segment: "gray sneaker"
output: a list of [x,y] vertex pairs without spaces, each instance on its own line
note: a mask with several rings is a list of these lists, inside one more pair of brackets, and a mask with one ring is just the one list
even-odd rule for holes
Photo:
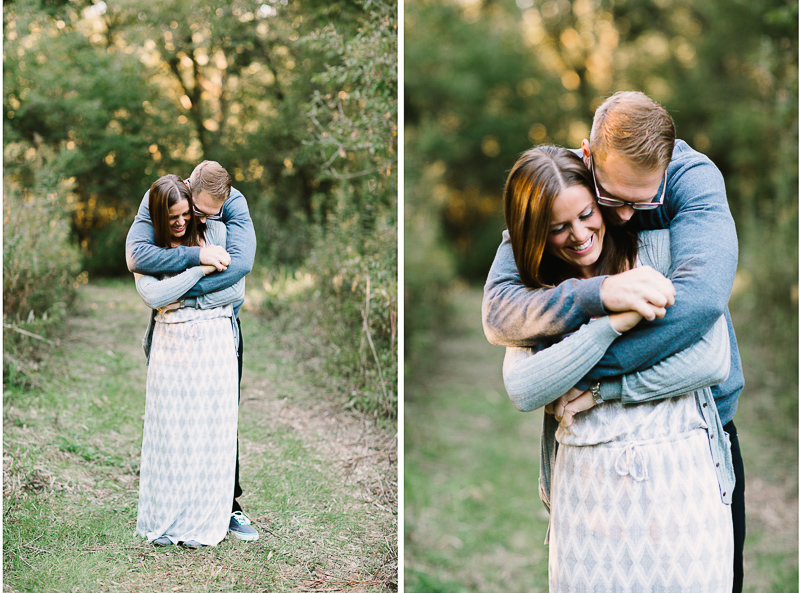
[[250,520],[240,511],[232,511],[229,527],[229,532],[233,533],[238,538],[245,541],[256,541],[259,537],[257,532],[250,524]]
[[172,542],[169,537],[165,536],[160,536],[162,537],[157,538],[151,542],[156,546],[163,547],[164,547],[172,545]]
[[179,543],[184,547],[190,549],[198,549],[204,546],[204,545],[194,540],[187,540],[189,541],[184,541]]

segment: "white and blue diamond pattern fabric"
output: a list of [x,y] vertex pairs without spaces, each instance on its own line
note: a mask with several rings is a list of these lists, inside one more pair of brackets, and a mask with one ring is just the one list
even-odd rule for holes
[[639,404],[607,402],[575,417],[572,427],[559,427],[556,436],[559,445],[553,477],[550,531],[549,574],[551,593],[586,592],[623,593],[648,592],[677,593],[728,593],[732,586],[733,543],[730,507],[722,502],[709,446],[709,436],[693,392],[680,397]]
[[205,545],[217,545],[227,534],[233,497],[238,415],[238,368],[232,328],[232,305],[207,310],[187,308],[157,313],[147,380],[147,391],[141,460],[137,533],[150,541],[166,535],[174,543],[193,540]]

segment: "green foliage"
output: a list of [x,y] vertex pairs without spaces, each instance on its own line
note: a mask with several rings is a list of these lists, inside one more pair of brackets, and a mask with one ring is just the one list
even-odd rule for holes
[[85,273],[78,277],[80,257],[78,249],[71,242],[68,215],[68,201],[72,194],[70,184],[51,179],[45,166],[40,163],[33,170],[35,177],[32,189],[23,188],[8,177],[4,178],[3,223],[3,271],[4,379],[23,380],[18,374],[35,367],[53,343],[74,295],[74,285],[87,279]]
[[392,211],[396,208],[397,92],[397,47],[396,2],[364,2],[365,12],[363,24],[352,38],[346,38],[332,23],[303,40],[310,48],[335,54],[326,65],[325,71],[316,75],[313,80],[318,86],[307,108],[310,134],[303,142],[309,149],[309,158],[315,161],[322,173],[321,180],[330,180],[351,186],[352,203],[344,206],[358,211],[362,219],[375,218],[381,211]]
[[457,256],[456,265],[459,273],[473,280],[484,279],[494,253],[483,250],[476,239],[489,220],[493,223],[495,244],[503,227],[497,217],[502,208],[500,196],[506,173],[518,156],[535,142],[547,141],[565,144],[570,141],[568,122],[576,116],[581,117],[581,101],[574,92],[569,102],[562,100],[563,88],[559,79],[526,50],[523,28],[519,27],[519,15],[496,4],[469,14],[456,3],[410,2],[405,4],[406,16],[405,74],[406,154],[416,154],[421,165],[439,163],[445,168],[441,174],[445,193],[438,219]]
[[[270,249],[260,256],[264,262],[296,265],[309,251],[310,227],[321,224],[337,206],[333,198],[335,183],[346,182],[365,189],[355,193],[364,212],[377,217],[382,205],[372,205],[373,197],[391,195],[377,186],[394,179],[385,165],[362,155],[375,153],[384,160],[386,127],[396,126],[396,106],[373,104],[371,97],[396,95],[396,2],[343,2],[265,3],[253,0],[181,1],[165,4],[126,0],[103,3],[21,0],[4,4],[4,128],[6,144],[19,143],[25,149],[46,146],[60,154],[51,164],[55,176],[75,180],[76,206],[73,223],[90,272],[102,274],[125,273],[122,241],[142,195],[156,177],[169,172],[187,176],[195,164],[205,158],[218,160],[228,169],[259,220],[275,219],[257,228],[263,245],[274,238],[268,231],[292,229],[285,236],[293,243],[286,249]],[[347,138],[349,154],[332,169],[323,166],[313,136],[317,131],[308,116],[310,102],[318,104],[319,124],[334,133],[357,131],[364,139]],[[326,96],[341,102],[347,117],[332,127],[327,111]],[[12,160],[5,164],[25,184],[25,163]],[[381,168],[384,175],[361,175],[364,163]],[[339,78],[343,68],[354,73],[350,83],[325,77]],[[339,101],[340,90],[351,98]]]
[[398,365],[397,238],[396,225],[390,220],[384,219],[373,222],[370,230],[364,229],[356,215],[333,223],[319,238],[305,266],[314,272],[316,289],[312,308],[306,310],[323,337],[326,372],[328,376],[342,378],[348,406],[389,418],[396,418]]
[[55,155],[47,161],[50,176],[74,182],[73,226],[84,253],[84,267],[90,271],[107,273],[124,271],[124,235],[150,179],[182,162],[182,129],[163,112],[160,91],[150,83],[142,61],[128,50],[111,46],[111,34],[90,33],[77,13],[55,17],[36,12],[17,18],[25,3],[16,3],[12,8],[4,7],[5,49],[3,96],[4,112],[5,171],[24,187],[30,187],[33,180],[31,169],[38,151],[47,150]]
[[325,70],[312,78],[318,88],[303,108],[308,130],[297,158],[315,171],[315,184],[329,188],[319,195],[314,209],[319,225],[313,233],[313,248],[304,266],[314,278],[316,288],[309,308],[326,346],[327,373],[343,378],[349,405],[390,418],[396,417],[398,358],[396,142],[397,138],[397,67],[396,2],[365,2],[355,32],[331,24],[300,40],[301,47],[326,56]]
[[437,223],[444,205],[442,172],[442,165],[423,167],[413,153],[408,153],[405,160],[404,245],[404,372],[408,379],[423,370],[427,361],[431,361],[438,329],[446,322],[451,287],[456,277],[453,252],[443,240],[441,226]]

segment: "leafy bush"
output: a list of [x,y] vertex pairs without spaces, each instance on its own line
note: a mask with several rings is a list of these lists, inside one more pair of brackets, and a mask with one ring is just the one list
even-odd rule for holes
[[256,254],[259,264],[272,269],[277,265],[297,268],[308,254],[313,243],[310,225],[299,215],[291,216],[284,220],[279,220],[272,211],[270,203],[266,200],[251,200],[249,195],[245,194],[248,200],[249,209],[257,235],[258,244]]
[[[313,330],[314,356],[322,360],[326,385],[337,384],[347,393],[347,405],[389,419],[397,417],[398,334],[397,263],[397,3],[392,0],[359,0],[358,28],[338,20],[300,39],[300,45],[323,58],[324,68],[311,76],[315,89],[303,107],[307,131],[295,161],[314,177],[307,184],[313,191],[310,233],[291,239],[295,245],[310,237],[312,247],[301,268],[300,277],[312,279],[313,287],[294,303]],[[269,296],[264,302],[273,310],[277,302]]]
[[[756,222],[742,224],[739,228],[741,251],[737,275],[730,303],[730,309],[744,368],[747,393],[765,392],[774,394],[775,403],[786,418],[797,418],[798,343],[797,338],[798,316],[797,245],[797,211],[787,214],[785,223],[771,225],[772,232],[766,235]],[[775,257],[776,253],[786,253],[786,257]]]
[[385,218],[376,222],[374,230],[366,231],[361,227],[357,216],[351,216],[320,234],[315,247],[305,265],[317,280],[311,306],[304,304],[310,319],[324,337],[320,347],[324,356],[326,375],[343,380],[348,399],[347,405],[388,418],[395,418],[397,413],[398,339],[397,266],[397,227]]
[[74,290],[79,282],[86,282],[87,274],[76,276],[80,270],[80,251],[70,240],[69,210],[66,206],[70,183],[48,181],[41,167],[31,190],[20,187],[11,177],[4,177],[3,226],[3,245],[4,261],[3,272],[4,378],[17,372],[27,373],[26,368],[35,367],[52,342],[51,338],[62,325],[65,314],[74,297]]

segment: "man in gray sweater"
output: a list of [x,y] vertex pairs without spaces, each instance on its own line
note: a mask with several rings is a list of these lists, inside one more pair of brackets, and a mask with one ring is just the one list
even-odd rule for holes
[[727,202],[723,178],[715,165],[706,157],[675,137],[674,123],[665,109],[640,92],[620,92],[607,99],[596,111],[589,140],[585,139],[577,152],[592,171],[599,205],[612,210],[617,223],[627,225],[635,230],[670,229],[673,274],[670,279],[677,293],[672,303],[659,288],[660,275],[642,267],[618,275],[567,281],[551,289],[531,289],[521,283],[507,232],[497,252],[484,289],[482,320],[487,340],[496,345],[526,347],[576,330],[590,319],[614,311],[637,310],[647,319],[615,341],[592,371],[578,385],[578,392],[591,389],[596,402],[619,398],[620,376],[646,369],[698,341],[722,314],[728,324],[732,368],[727,380],[711,389],[722,421],[730,438],[736,482],[732,504],[734,535],[734,593],[742,590],[742,552],[745,533],[744,470],[733,418],[744,382],[738,348],[727,305],[736,272],[738,245],[734,223]]
[[[214,265],[219,271],[201,278],[179,301],[180,306],[203,307],[196,297],[232,286],[252,270],[256,248],[256,237],[246,200],[242,193],[231,187],[231,178],[225,169],[216,161],[203,161],[194,169],[188,183],[192,191],[195,213],[202,225],[208,220],[221,220],[226,226],[227,238],[225,251],[215,246],[197,247],[158,248],[154,243],[154,234],[148,207],[149,190],[144,196],[126,239],[126,258],[129,271],[152,276],[181,273],[188,268],[203,264]],[[233,503],[229,531],[242,540],[251,541],[258,539],[258,534],[244,514],[238,500],[242,493],[239,480],[238,442],[237,449]],[[242,376],[243,339],[238,314],[243,301],[234,304],[234,316],[239,327],[238,362],[239,384]]]

